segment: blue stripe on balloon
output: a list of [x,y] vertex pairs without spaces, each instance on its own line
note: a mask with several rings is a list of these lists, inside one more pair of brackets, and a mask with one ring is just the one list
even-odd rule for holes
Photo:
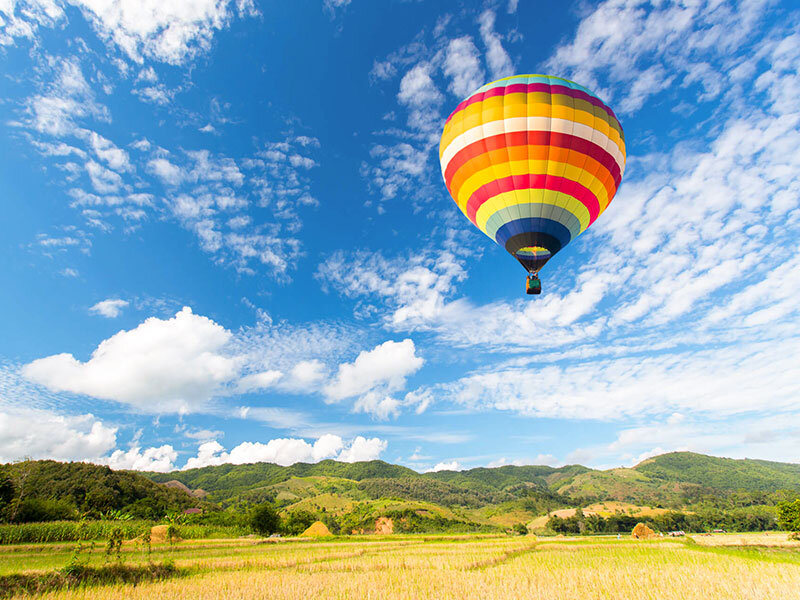
[[570,231],[563,225],[557,221],[544,218],[524,218],[508,222],[497,230],[495,238],[497,244],[504,248],[508,239],[520,233],[542,233],[553,237],[559,241],[562,248],[570,242],[572,237]]

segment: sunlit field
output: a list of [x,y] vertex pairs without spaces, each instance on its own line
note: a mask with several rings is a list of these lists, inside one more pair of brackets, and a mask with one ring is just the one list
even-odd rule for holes
[[[464,536],[403,536],[335,538],[318,541],[241,539],[197,541],[154,547],[151,555],[132,545],[123,547],[122,562],[127,565],[174,561],[179,574],[171,579],[134,586],[126,584],[87,587],[44,593],[37,598],[91,598],[95,599],[138,598],[373,598],[377,599],[458,598],[490,599],[495,598],[589,599],[782,598],[798,597],[800,586],[800,544],[786,541],[785,533],[766,536],[771,545],[761,544],[761,537],[732,534],[685,540],[638,541],[627,538],[559,538]],[[0,547],[0,567],[3,575],[61,568],[70,560],[75,544],[42,544]],[[89,565],[101,566],[107,559],[101,545],[86,559]]]

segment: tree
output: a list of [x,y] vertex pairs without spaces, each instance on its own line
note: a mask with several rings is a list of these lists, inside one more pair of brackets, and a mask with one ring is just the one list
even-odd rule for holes
[[15,494],[15,489],[13,481],[10,475],[3,469],[0,473],[0,518],[1,520],[5,508],[11,504]]
[[309,527],[318,519],[313,513],[305,510],[299,509],[291,512],[287,515],[284,525],[285,532],[290,535],[298,535],[305,531]]
[[264,503],[257,506],[251,511],[250,518],[250,527],[259,534],[265,536],[269,535],[278,531],[280,527],[280,518],[275,508],[270,503]]
[[792,502],[780,502],[777,507],[778,515],[778,522],[781,527],[792,532],[800,532],[800,498]]
[[516,523],[512,528],[513,532],[519,535],[528,535],[529,531],[527,527],[524,523]]

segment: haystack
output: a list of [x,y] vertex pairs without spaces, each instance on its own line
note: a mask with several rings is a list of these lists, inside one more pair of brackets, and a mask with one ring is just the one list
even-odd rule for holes
[[324,523],[320,521],[316,521],[301,534],[300,533],[300,537],[320,537],[331,536],[332,534]]
[[649,539],[657,536],[654,531],[643,523],[639,523],[632,529],[632,537],[635,539]]
[[394,524],[391,518],[385,517],[379,517],[375,523],[375,534],[394,534]]
[[168,525],[159,525],[151,527],[151,543],[154,544],[165,543],[167,538]]

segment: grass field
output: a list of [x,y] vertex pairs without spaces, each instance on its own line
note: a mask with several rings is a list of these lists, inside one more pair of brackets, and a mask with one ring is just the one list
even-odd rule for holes
[[[475,599],[536,598],[549,599],[673,599],[700,598],[717,599],[800,598],[800,544],[786,541],[786,534],[760,535],[735,534],[698,538],[696,543],[674,540],[635,541],[628,538],[555,538],[471,536],[380,536],[324,539],[319,541],[238,539],[184,541],[173,547],[155,546],[149,559],[156,562],[173,561],[181,577],[134,586],[121,584],[49,592],[36,598],[142,599],[161,598],[372,598],[381,600],[442,598]],[[75,544],[37,544],[0,547],[0,575],[53,571],[68,563]],[[133,546],[122,548],[125,565],[147,564],[148,555]],[[89,558],[89,565],[101,566],[106,557],[100,544]]]

